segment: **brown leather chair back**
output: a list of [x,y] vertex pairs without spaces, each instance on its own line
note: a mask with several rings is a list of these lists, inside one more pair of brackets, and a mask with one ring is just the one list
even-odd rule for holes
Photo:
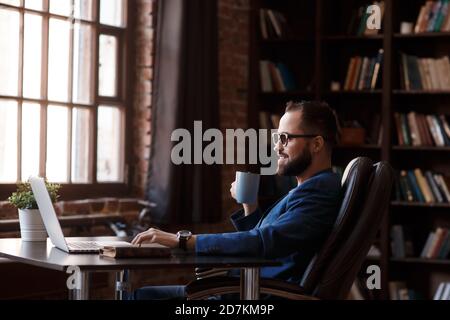
[[380,227],[389,203],[394,179],[393,168],[386,162],[379,162],[374,165],[374,170],[371,178],[366,181],[368,188],[365,188],[366,192],[362,209],[358,212],[356,221],[352,224],[350,233],[344,237],[340,237],[335,246],[333,255],[329,261],[325,270],[314,290],[313,295],[321,299],[346,299],[353,282],[363,263]]
[[342,177],[343,199],[340,209],[333,228],[329,236],[319,252],[315,256],[311,261],[303,276],[301,285],[307,293],[312,294],[322,276],[333,257],[338,247],[342,242],[350,233],[361,211],[367,190],[369,186],[368,182],[373,171],[373,163],[371,159],[363,157],[359,157],[352,160],[347,166]]

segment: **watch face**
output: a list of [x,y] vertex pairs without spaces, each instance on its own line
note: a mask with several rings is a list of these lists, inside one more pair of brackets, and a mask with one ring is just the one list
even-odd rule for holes
[[189,237],[193,234],[190,231],[186,230],[182,230],[178,232],[178,236],[180,237],[187,238],[185,237]]

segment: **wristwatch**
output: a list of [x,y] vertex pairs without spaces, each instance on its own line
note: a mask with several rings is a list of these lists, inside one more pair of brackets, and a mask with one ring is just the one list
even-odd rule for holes
[[181,230],[177,232],[177,237],[179,241],[179,248],[185,251],[187,251],[187,242],[192,236],[192,232],[187,230]]

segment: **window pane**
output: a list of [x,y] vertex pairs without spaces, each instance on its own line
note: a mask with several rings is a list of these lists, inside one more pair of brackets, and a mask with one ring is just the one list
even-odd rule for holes
[[100,0],[100,23],[104,24],[116,26],[125,26],[126,22],[125,18],[126,14],[126,0]]
[[43,1],[41,0],[25,0],[25,7],[31,9],[42,11],[43,9]]
[[50,19],[49,40],[49,51],[48,96],[49,100],[60,101],[68,101],[68,88],[69,66],[69,50],[70,30],[70,26],[69,22],[57,19]]
[[104,96],[117,96],[117,90],[116,85],[117,81],[116,76],[117,78],[117,38],[113,36],[105,35],[100,35],[99,66],[99,95]]
[[39,175],[39,163],[40,159],[39,155],[40,141],[40,105],[32,103],[23,103],[22,110],[22,164],[21,162],[22,170],[22,175],[21,180],[25,181],[32,175]]
[[72,9],[71,0],[50,0],[50,7],[49,9],[51,13],[67,16],[71,15],[72,11]]
[[0,100],[0,182],[17,182],[17,102],[11,101]]
[[75,18],[89,20],[93,20],[93,5],[95,1],[93,0],[75,0],[74,14]]
[[24,45],[24,67],[23,84],[24,96],[32,98],[41,98],[41,61],[42,39],[42,17],[34,14],[25,14]]
[[84,24],[76,23],[74,27],[74,54],[73,85],[73,98],[74,102],[88,104],[92,102],[91,85],[93,61],[93,45],[92,47],[93,30],[91,26]]
[[74,108],[72,116],[72,182],[77,183],[85,183],[89,182],[89,153],[90,121],[90,112],[88,109]]
[[17,95],[18,91],[19,58],[19,13],[15,11],[0,9],[0,88],[0,94],[5,95]]
[[20,0],[0,0],[0,3],[3,3],[12,5],[16,6],[20,6]]
[[67,107],[53,106],[49,106],[47,113],[47,147],[46,170],[46,177],[53,182],[68,182],[68,120],[69,110]]
[[122,144],[123,129],[121,112],[118,108],[102,106],[98,108],[98,125],[97,158],[97,180],[102,182],[113,181],[122,181],[122,154],[121,154],[123,143]]

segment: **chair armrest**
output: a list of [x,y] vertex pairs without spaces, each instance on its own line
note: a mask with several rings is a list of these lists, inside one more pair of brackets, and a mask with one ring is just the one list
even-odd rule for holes
[[[240,278],[236,277],[229,277],[219,276],[217,277],[212,277],[191,281],[186,287],[186,295],[189,300],[205,299],[213,295],[234,294],[240,294]],[[305,292],[304,288],[294,284],[279,280],[264,278],[260,280],[260,294],[268,294],[286,299],[299,300],[317,300],[317,298],[309,295]]]

